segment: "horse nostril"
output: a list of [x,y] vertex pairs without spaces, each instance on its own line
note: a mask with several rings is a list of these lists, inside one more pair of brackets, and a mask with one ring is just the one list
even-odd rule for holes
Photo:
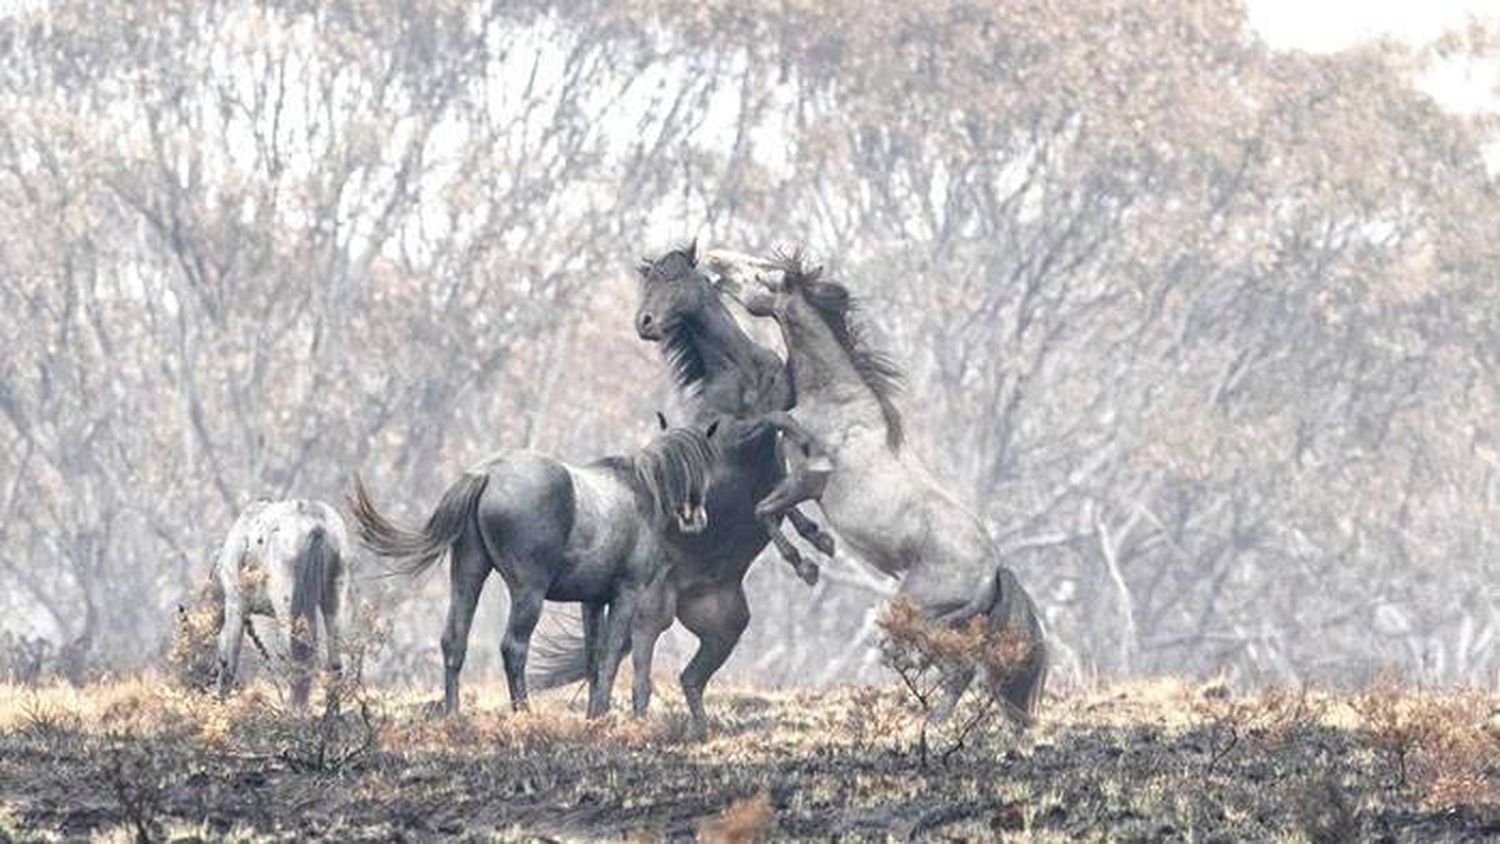
[[652,322],[652,317],[648,314],[643,314],[640,320],[640,324],[643,329],[650,326]]

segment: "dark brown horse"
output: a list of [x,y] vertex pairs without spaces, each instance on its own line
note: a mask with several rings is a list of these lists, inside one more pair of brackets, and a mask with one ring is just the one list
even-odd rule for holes
[[[755,506],[784,476],[776,431],[759,421],[763,413],[791,408],[795,398],[786,367],[775,353],[755,343],[738,325],[698,266],[695,247],[689,246],[640,265],[642,299],[634,323],[641,339],[660,344],[687,417],[678,422],[696,427],[723,420],[707,500],[709,527],[696,536],[669,530],[664,541],[672,563],[666,590],[652,593],[659,601],[641,608],[631,643],[634,659],[634,712],[643,714],[649,704],[651,661],[657,638],[676,618],[699,638],[699,648],[679,677],[698,735],[707,732],[702,693],[710,679],[730,655],[751,617],[742,582],[750,565],[773,537],[806,580],[811,566],[774,528],[776,523],[756,515]],[[581,642],[552,640],[538,650],[534,683],[542,689],[584,679],[585,652]],[[832,540],[798,511],[786,513],[796,528],[824,553],[832,553]]]

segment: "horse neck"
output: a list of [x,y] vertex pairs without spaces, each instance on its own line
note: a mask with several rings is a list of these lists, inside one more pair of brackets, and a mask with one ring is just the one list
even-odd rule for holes
[[783,408],[786,402],[774,395],[779,367],[773,363],[774,357],[747,335],[722,304],[715,300],[694,316],[700,354],[704,362],[705,374],[700,391],[711,411],[739,415]]
[[799,400],[848,392],[852,387],[866,393],[871,392],[858,372],[848,350],[843,347],[817,310],[799,296],[792,296],[788,305],[775,317],[781,329],[788,356],[788,364],[795,382]]

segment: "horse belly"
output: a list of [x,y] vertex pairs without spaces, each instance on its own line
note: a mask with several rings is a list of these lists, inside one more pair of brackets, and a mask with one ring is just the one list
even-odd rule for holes
[[896,574],[909,567],[903,549],[909,546],[908,537],[918,516],[899,492],[904,488],[898,465],[882,456],[872,456],[863,461],[849,455],[840,455],[836,461],[838,467],[830,477],[821,499],[821,506],[829,522],[848,549],[867,563],[887,573]]
[[612,481],[582,470],[575,470],[574,474],[575,510],[572,529],[560,554],[559,566],[548,594],[549,599],[563,601],[601,601],[613,596],[619,581],[630,576],[629,566],[637,544],[640,515],[636,512],[632,493]]

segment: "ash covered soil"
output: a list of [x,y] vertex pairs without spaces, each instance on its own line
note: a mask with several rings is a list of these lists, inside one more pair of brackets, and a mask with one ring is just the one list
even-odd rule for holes
[[1001,726],[977,728],[958,746],[951,726],[923,735],[923,722],[896,689],[779,692],[719,689],[712,695],[713,733],[707,743],[689,741],[680,699],[662,694],[650,719],[585,723],[576,694],[542,695],[532,713],[512,716],[495,686],[472,692],[466,717],[436,721],[417,693],[381,689],[350,696],[333,716],[320,706],[302,718],[284,711],[273,687],[255,686],[222,703],[146,677],[78,688],[0,686],[0,841],[56,838],[430,840],[632,839],[637,840],[929,839],[1350,840],[1491,840],[1500,835],[1500,698],[1492,693],[1417,693],[1389,687],[1342,695],[1282,692],[1238,696],[1220,685],[1163,680],[1071,692],[1049,700],[1038,724],[1023,733]]

